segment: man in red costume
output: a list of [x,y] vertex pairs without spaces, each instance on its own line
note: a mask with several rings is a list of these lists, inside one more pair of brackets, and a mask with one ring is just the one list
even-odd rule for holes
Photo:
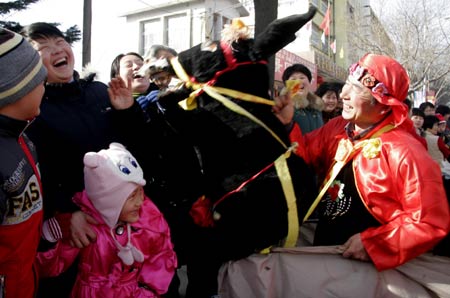
[[[351,67],[349,76],[341,94],[343,105],[342,117],[337,117],[331,120],[324,126],[304,136],[295,124],[291,132],[291,140],[300,143],[298,154],[314,166],[323,181],[322,189],[327,189],[317,206],[319,220],[315,234],[314,245],[342,245],[344,257],[373,262],[378,271],[396,267],[430,250],[448,233],[450,226],[449,209],[439,167],[431,158],[421,143],[417,141],[408,113],[408,107],[401,102],[406,98],[409,86],[409,78],[404,68],[396,61],[390,57],[371,54],[367,54]],[[286,95],[277,99],[277,105],[273,110],[285,125],[292,124],[293,104]]]

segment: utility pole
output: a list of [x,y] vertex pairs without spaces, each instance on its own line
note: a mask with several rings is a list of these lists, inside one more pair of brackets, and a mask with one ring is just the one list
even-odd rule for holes
[[[255,14],[255,37],[265,29],[273,20],[277,19],[278,11],[278,0],[254,0]],[[273,96],[274,75],[275,69],[275,55],[269,59],[268,64],[270,83],[270,87]]]
[[82,65],[83,67],[91,61],[91,35],[92,13],[92,0],[84,0],[83,13],[83,28],[82,51]]

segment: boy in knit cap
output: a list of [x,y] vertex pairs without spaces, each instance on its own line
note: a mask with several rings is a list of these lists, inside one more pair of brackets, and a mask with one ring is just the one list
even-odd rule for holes
[[54,249],[38,254],[38,268],[41,276],[56,276],[68,268],[79,255],[78,275],[70,297],[157,297],[166,292],[177,266],[177,261],[170,238],[168,225],[160,212],[150,199],[144,195],[143,187],[146,183],[143,177],[143,171],[133,156],[120,143],[111,143],[109,149],[87,153],[84,158],[85,191],[74,196],[74,201],[82,211],[96,219],[100,224],[93,227],[97,236],[97,241],[82,249],[71,246],[67,240],[60,240]]
[[40,112],[39,108],[44,91],[44,84],[47,74],[39,55],[23,37],[11,31],[0,28],[0,176],[0,297],[13,297],[23,298],[34,297],[36,289],[36,277],[33,267],[39,241],[42,218],[42,192],[36,152],[33,144],[24,133],[25,128]]

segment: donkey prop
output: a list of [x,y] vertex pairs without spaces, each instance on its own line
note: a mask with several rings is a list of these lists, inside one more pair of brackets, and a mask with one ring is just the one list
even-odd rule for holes
[[[271,111],[272,100],[267,100],[270,87],[267,59],[295,39],[295,33],[314,17],[316,10],[311,6],[307,13],[294,15],[273,21],[263,32],[253,39],[241,33],[247,29],[241,24],[235,22],[233,30],[227,32],[221,41],[206,42],[182,52],[170,62],[177,75],[186,83],[182,88],[159,95],[159,103],[168,110],[171,105],[187,98],[189,120],[176,127],[196,145],[205,180],[203,196],[195,205],[191,213],[202,226],[207,237],[199,241],[200,250],[204,250],[205,254],[214,254],[219,262],[242,258],[273,245],[286,244],[291,247],[295,245],[300,219],[305,214],[315,192],[314,175],[301,158],[290,154],[290,144],[287,131]],[[210,217],[201,211],[213,209]],[[203,215],[205,220],[198,219]]]
[[[189,282],[187,293],[188,297],[209,297],[217,292],[217,272],[224,261],[241,259],[272,246],[295,246],[298,234],[300,221],[316,192],[313,174],[303,160],[291,153],[291,146],[286,128],[272,112],[273,101],[269,99],[269,75],[266,61],[279,50],[295,39],[295,33],[313,18],[316,10],[312,6],[307,13],[295,15],[274,21],[255,39],[249,38],[244,25],[236,21],[224,35],[221,41],[206,42],[184,51],[170,61],[173,69],[184,83],[180,88],[160,93],[157,100],[158,110],[165,112],[161,123],[180,140],[179,144],[173,143],[167,149],[179,153],[170,155],[178,162],[184,155],[189,162],[180,163],[178,168],[163,169],[177,174],[193,172],[173,185],[190,194],[198,194],[175,204],[171,204],[171,212],[161,209],[167,219],[172,232],[185,238],[174,245],[178,255],[181,250],[185,258],[182,263],[187,265]],[[142,115],[142,109],[130,98],[134,103],[131,109],[124,110],[118,129],[125,129],[124,135],[131,140],[144,137],[155,140],[155,134],[161,134],[159,124],[147,132],[136,122],[130,126],[137,118],[146,118],[130,112],[134,107]],[[138,159],[144,161],[152,149],[168,141],[164,137],[145,147],[138,141],[124,142]],[[158,207],[164,206],[164,199],[176,201],[178,196],[157,196],[148,192]],[[196,169],[189,171],[183,165],[193,165],[191,158],[200,166],[201,177],[196,180]],[[155,172],[150,158],[144,173],[152,171],[161,176],[160,168]],[[149,121],[145,122],[151,125],[157,115],[150,114]],[[188,109],[184,111],[179,106],[183,102]],[[142,69],[151,68],[150,61]],[[195,151],[194,157],[186,151]],[[160,151],[158,156],[168,152]],[[123,81],[118,88],[124,87]],[[152,186],[152,178],[148,184]]]
[[[180,126],[198,148],[205,180],[204,197],[193,206],[204,204],[213,211],[212,218],[199,222],[204,226],[198,235],[192,235],[196,253],[188,266],[188,297],[210,297],[214,293],[220,292],[221,297],[271,297],[322,296],[327,293],[334,297],[378,296],[389,297],[408,296],[412,293],[427,297],[447,297],[449,292],[448,259],[427,255],[417,258],[398,268],[379,273],[370,263],[342,259],[340,247],[295,247],[298,228],[317,192],[314,183],[314,175],[301,158],[288,154],[290,145],[285,127],[277,119],[271,111],[270,103],[261,98],[268,98],[269,82],[266,60],[295,38],[294,34],[314,16],[315,9],[311,7],[306,14],[292,16],[274,21],[255,39],[246,38],[239,30],[246,29],[238,24],[238,32],[228,32],[223,40],[202,44],[180,53],[177,59],[172,59],[171,63],[179,78],[185,82],[184,87],[174,92],[161,94],[159,100],[162,105],[169,105],[186,98],[185,104],[189,111],[191,120]],[[289,199],[289,188],[283,180],[291,180],[295,197],[294,204]],[[272,254],[253,254],[271,246]],[[283,170],[283,156],[287,159],[288,171]],[[222,264],[217,287],[217,271]],[[199,213],[192,212],[197,219]]]

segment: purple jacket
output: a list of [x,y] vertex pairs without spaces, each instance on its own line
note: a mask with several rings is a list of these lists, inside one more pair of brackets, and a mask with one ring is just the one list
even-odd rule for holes
[[[97,241],[82,249],[74,248],[67,243],[59,241],[54,249],[37,254],[37,263],[41,277],[57,276],[69,267],[79,255],[78,275],[71,296],[79,298],[88,297],[156,297],[166,292],[171,281],[177,266],[177,260],[172,245],[168,226],[163,216],[150,199],[146,197],[142,207],[139,221],[131,225],[131,241],[144,255],[143,263],[135,262],[130,266],[123,264],[117,254],[118,250],[111,235],[111,230],[104,222],[89,200],[85,192],[75,195],[74,202],[79,205],[84,212],[94,217],[100,224],[93,227],[97,235]],[[126,231],[121,234],[116,232],[115,238],[123,245],[127,244],[127,235]],[[116,228],[114,232],[120,230]]]

